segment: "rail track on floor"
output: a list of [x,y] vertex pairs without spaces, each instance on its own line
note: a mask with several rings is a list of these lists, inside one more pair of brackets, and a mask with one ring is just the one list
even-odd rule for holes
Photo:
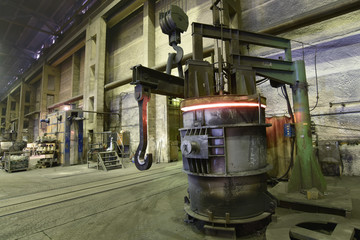
[[184,174],[179,165],[169,167],[159,168],[144,172],[138,172],[99,180],[86,183],[44,191],[0,200],[0,217],[11,215],[39,208],[53,205],[90,196],[101,194],[111,191],[146,183],[160,179],[169,178],[179,174]]

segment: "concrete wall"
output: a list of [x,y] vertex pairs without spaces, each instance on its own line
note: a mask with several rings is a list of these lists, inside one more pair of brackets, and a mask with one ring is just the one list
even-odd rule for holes
[[[130,79],[132,73],[130,68],[138,64],[146,65],[144,50],[143,34],[143,10],[141,9],[131,15],[108,31],[108,35],[107,56],[108,54],[107,77],[106,82],[121,81]],[[106,108],[112,112],[120,112],[120,118],[116,115],[111,116],[108,130],[113,130],[120,129],[130,131],[131,147],[131,151],[135,153],[139,140],[138,106],[134,96],[134,86],[127,84],[123,86],[106,92]],[[150,129],[154,131],[154,138],[150,133],[150,140],[156,150],[152,149],[154,158],[154,161],[166,162],[170,161],[170,141],[169,134],[170,130],[168,124],[167,98],[163,96],[155,95],[152,96],[155,106],[151,110],[151,119],[148,121],[156,121],[156,129]],[[159,25],[159,12],[164,10],[164,1],[160,1],[155,4],[155,65],[158,66],[166,63],[169,52],[175,52],[168,44],[168,35],[163,34]],[[211,23],[211,11],[209,11],[210,1],[204,0],[188,1],[186,12],[188,13],[190,23],[194,21],[206,23]],[[181,46],[184,50],[184,54],[192,53],[191,30],[191,25],[189,25],[188,31],[182,34],[182,41]],[[213,41],[207,39],[204,43],[204,47],[213,46]],[[177,75],[176,68],[171,73]]]
[[61,64],[60,69],[61,78],[60,81],[60,89],[59,100],[60,102],[70,98],[72,97],[72,59],[70,58],[68,58]]
[[[128,84],[131,74],[130,68],[137,64],[149,65],[149,58],[153,57],[155,66],[162,65],[166,63],[169,52],[174,52],[168,44],[168,36],[161,32],[158,17],[160,13],[170,1],[157,1],[155,5],[155,22],[154,27],[155,41],[154,46],[149,47],[151,53],[144,53],[144,33],[144,17],[143,8],[136,10],[112,28],[106,28],[106,23],[97,18],[91,20],[87,29],[86,46],[80,50],[79,87],[79,92],[84,94],[84,103],[78,104],[89,110],[110,111],[121,115],[111,115],[105,118],[105,130],[130,130],[132,152],[134,152],[139,140],[137,103],[134,98],[133,87]],[[310,106],[314,107],[316,100],[316,74],[318,79],[319,99],[317,106],[311,113],[315,115],[351,111],[360,111],[359,103],[348,104],[344,106],[338,105],[330,107],[329,102],[351,101],[360,99],[359,87],[360,83],[357,79],[360,73],[359,67],[360,55],[360,29],[357,24],[360,20],[359,10],[335,18],[287,32],[279,35],[286,38],[293,39],[293,60],[304,58],[309,85]],[[260,31],[274,25],[282,23],[289,19],[297,17],[314,9],[340,1],[334,0],[322,0],[318,1],[304,0],[241,0],[242,18],[242,26],[244,30],[255,31]],[[317,125],[318,136],[320,140],[330,139],[335,140],[359,139],[359,133],[358,126],[359,114],[347,114],[343,115],[318,116],[311,118]],[[155,136],[152,140],[156,146],[161,146],[161,152],[169,153],[169,135],[167,99],[162,96],[153,96],[152,120],[156,122],[156,129],[152,129]],[[209,9],[212,0],[199,0],[193,1],[187,0],[185,4],[185,10],[189,17],[189,22],[199,22],[212,24],[212,14]],[[259,87],[260,92],[267,98],[267,116],[287,114],[285,101],[281,96],[281,92],[266,83]],[[340,146],[345,168],[345,173],[349,175],[360,175],[360,162],[357,156],[360,151],[358,145],[344,145]],[[69,79],[68,72],[70,59],[61,64],[61,82],[58,101],[65,100],[71,96],[68,84]],[[105,72],[105,83],[110,83],[116,81],[122,81],[125,85],[105,92],[105,106],[103,110],[102,92],[101,85],[90,91],[88,86],[103,80],[103,72]],[[104,61],[100,60],[95,61],[91,55],[97,53],[103,60],[102,50],[104,46],[104,36],[96,36],[98,48],[92,48],[90,43],[95,35],[91,33],[104,34],[106,30],[106,58],[105,71],[103,67]],[[251,45],[249,50],[252,55],[277,58],[283,53],[263,48],[255,48]],[[182,41],[181,45],[185,54],[192,53],[191,24],[186,32],[182,36]],[[36,97],[34,110],[41,110],[41,86],[35,86]],[[95,95],[100,97],[100,101],[95,101],[96,107],[89,107],[89,97]],[[95,77],[88,68],[94,65],[101,70]],[[207,38],[204,42],[204,48],[214,46],[214,41]],[[103,123],[102,115],[98,114],[99,124]],[[178,75],[174,69],[171,74]],[[101,26],[101,31],[96,30]]]
[[80,51],[80,68],[79,75],[80,73],[79,80],[79,93],[81,93],[82,94],[84,90],[83,91],[84,87],[84,71],[85,55],[85,48],[82,48]]
[[130,132],[130,152],[134,153],[139,142],[138,104],[135,100],[134,94],[134,90],[132,85],[128,84],[111,91],[106,92],[106,105],[112,113],[113,112],[120,113],[120,115],[111,115],[110,119],[109,128],[104,130],[118,131],[122,130]]
[[256,32],[264,29],[275,24],[282,23],[283,19],[288,19],[298,15],[312,10],[330,3],[338,2],[338,0],[320,0],[316,1],[308,0],[285,0],[287,1],[279,0],[241,0],[242,18],[242,24],[244,29]]
[[[319,98],[317,107],[310,113],[314,115],[353,111],[360,111],[360,102],[343,106],[337,105],[330,107],[329,102],[353,101],[360,100],[360,82],[358,78],[360,71],[360,29],[357,23],[360,19],[359,10],[338,17],[278,35],[293,40],[292,45],[293,49],[293,61],[304,57],[309,88],[310,109],[316,105],[316,80],[315,65],[317,71]],[[271,1],[242,1],[243,17],[243,26],[246,30],[259,31],[268,27],[275,23],[283,21],[291,17],[295,18],[300,14],[336,1],[320,1],[296,0],[286,1],[275,0]],[[324,116],[315,116],[311,118],[317,125],[316,130],[320,140],[339,140],[360,139],[358,124],[360,117],[359,113],[351,114]],[[260,90],[267,99],[267,115],[282,115],[287,113],[286,103],[282,96],[281,91],[273,88],[267,83],[260,86]],[[341,156],[345,166],[344,175],[360,175],[359,145],[340,145]],[[251,49],[254,54],[274,58],[278,58],[282,53],[263,48],[261,49]],[[304,49],[301,43],[295,41],[305,42]],[[354,129],[346,130],[341,128]]]
[[[184,9],[189,18],[189,25],[188,30],[181,35],[181,42],[180,46],[184,49],[184,55],[192,52],[191,22],[199,22],[203,23],[212,24],[212,14],[210,10],[211,0],[198,0],[196,1],[187,1],[187,7],[188,8]],[[168,1],[159,1],[156,5],[155,30],[155,48],[155,65],[165,64],[167,62],[168,52],[175,52],[169,45],[168,39],[168,35],[163,34],[159,25],[159,12],[164,9],[164,2],[170,2]],[[203,44],[204,48],[211,46],[214,44],[213,40],[205,39]],[[177,75],[176,69],[173,69],[172,75]]]
[[[122,80],[130,78],[132,73],[130,69],[132,66],[143,63],[143,54],[142,50],[143,38],[142,40],[143,30],[143,15],[142,11],[138,11],[133,14],[108,31],[108,36],[107,55],[108,53],[107,76],[106,83]],[[125,85],[110,91],[106,92],[106,108],[112,112],[120,113],[120,115],[111,115],[109,121],[109,128],[104,130],[118,131],[122,130],[130,132],[130,152],[135,153],[139,140],[138,105],[134,97],[134,87],[129,84],[125,84]]]
[[[359,75],[359,38],[360,30],[356,23],[360,21],[358,11],[278,35],[292,40],[293,54],[293,60],[305,58],[309,90],[310,107],[314,107],[316,102],[316,74],[318,79],[319,99],[317,106],[311,113],[315,115],[345,111],[359,111],[359,104],[329,106],[329,102],[360,100],[360,95],[357,90],[360,86],[357,76]],[[130,79],[131,74],[129,68],[134,65],[143,63],[142,30],[142,10],[138,11],[112,29],[110,35],[109,61],[107,82]],[[335,0],[312,1],[308,0],[293,0],[289,1],[271,0],[267,1],[263,0],[252,1],[245,0],[241,2],[242,14],[242,25],[244,30],[259,31],[293,18],[319,7],[336,2]],[[107,92],[107,103],[112,112],[118,110],[122,106],[121,119],[111,118],[110,128],[115,128],[120,126],[125,127],[131,131],[132,146],[136,146],[138,138],[137,116],[138,112],[130,85]],[[335,140],[358,139],[357,123],[359,118],[359,114],[345,114],[347,115],[318,116],[311,118],[317,125],[318,136],[320,140],[330,139]],[[164,1],[159,1],[155,7],[155,66],[161,65],[166,62],[168,53],[173,51],[168,44],[168,37],[162,33],[159,26],[158,15],[164,8]],[[266,83],[259,87],[260,92],[267,98],[268,107],[267,112],[268,116],[288,114],[285,102],[280,91]],[[211,1],[201,0],[197,1],[188,1],[186,11],[189,16],[189,23],[194,21],[211,24],[212,18],[209,8]],[[167,115],[162,116],[161,112],[165,112],[166,99],[157,95],[156,104],[157,120],[156,137],[156,147],[162,146],[161,152],[169,152],[168,147],[163,144],[167,138],[169,129],[164,125],[158,123],[166,121]],[[348,175],[360,175],[360,162],[357,158],[359,150],[356,146],[339,145],[346,166],[344,172]],[[284,53],[263,48],[255,48],[250,45],[250,54],[258,56],[277,58]],[[191,35],[191,25],[189,30],[182,35],[182,46],[185,54],[192,52]],[[215,45],[212,40],[205,40],[204,47]],[[347,130],[341,128],[355,129],[355,131]],[[172,74],[176,75],[177,71],[173,70]],[[315,58],[317,71],[315,74]],[[125,96],[126,102],[122,101]]]
[[108,43],[107,47],[108,55],[108,59],[107,72],[108,76],[105,83],[108,83],[132,77],[131,76],[130,66],[131,67],[142,62],[143,51],[142,42],[143,26],[143,15],[142,11],[137,11],[137,12],[128,17],[124,20],[108,31]]

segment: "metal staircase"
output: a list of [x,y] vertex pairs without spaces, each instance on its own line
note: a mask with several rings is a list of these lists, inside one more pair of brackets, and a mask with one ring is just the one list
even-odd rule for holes
[[98,152],[97,157],[97,168],[98,170],[100,166],[104,171],[106,171],[117,168],[122,168],[123,164],[123,161],[118,155],[115,151],[107,151],[105,152]]
[[[87,160],[88,168],[96,167],[98,170],[101,169],[107,171],[111,169],[120,168],[125,168],[124,162],[124,158],[126,158],[129,153],[126,150],[126,148],[119,133],[113,137],[114,136],[109,136],[109,132],[105,132],[96,134],[101,134],[102,141],[97,143],[89,144],[89,149],[87,153]],[[106,140],[109,139],[110,141]]]

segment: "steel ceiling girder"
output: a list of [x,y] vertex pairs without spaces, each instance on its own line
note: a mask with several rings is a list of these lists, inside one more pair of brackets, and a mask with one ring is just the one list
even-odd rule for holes
[[25,24],[11,20],[6,19],[4,18],[0,18],[0,21],[6,22],[7,23],[16,25],[24,27],[30,29],[40,32],[45,33],[52,36],[57,36],[57,34],[49,31],[47,31],[37,27],[31,26],[27,24]]
[[[55,32],[55,30],[54,25],[55,27],[59,27],[59,25],[53,20],[55,19],[50,18],[39,12],[24,6],[25,5],[18,4],[12,1],[4,1],[6,2],[1,2],[0,5],[7,5],[15,8],[24,12],[26,12],[37,19],[37,20],[41,20],[51,31]],[[54,26],[51,26],[52,25]]]

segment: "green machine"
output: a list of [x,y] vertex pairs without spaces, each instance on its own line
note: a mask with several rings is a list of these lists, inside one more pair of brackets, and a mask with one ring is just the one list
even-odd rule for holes
[[[308,85],[306,81],[305,66],[303,61],[292,61],[290,40],[284,38],[228,28],[220,24],[211,25],[192,22],[192,35],[193,57],[187,61],[184,73],[181,65],[182,51],[178,45],[180,41],[180,33],[187,30],[183,23],[187,21],[186,15],[178,8],[170,8],[170,10],[160,15],[161,26],[166,26],[164,33],[169,34],[169,44],[176,50],[176,54],[169,55],[168,66],[177,65],[180,77],[170,75],[170,71],[164,73],[138,65],[133,68],[133,83],[135,86],[135,97],[139,104],[140,142],[135,155],[135,163],[139,170],[150,169],[152,162],[152,153],[145,154],[147,143],[147,104],[152,93],[184,98],[181,104],[184,128],[180,129],[182,155],[184,172],[188,175],[189,195],[185,197],[185,210],[189,217],[206,222],[208,226],[226,228],[230,225],[254,222],[269,217],[274,211],[277,201],[267,192],[266,173],[270,168],[266,161],[266,130],[265,115],[266,99],[257,92],[255,75],[270,79],[271,86],[276,88],[288,85],[292,88],[296,145],[296,158],[289,184],[289,191],[297,191],[315,187],[322,192],[326,190],[326,184],[313,151],[308,96]],[[282,59],[272,59],[246,55],[242,49],[248,45],[253,45],[284,50]],[[214,39],[227,46],[227,51],[217,48],[218,62],[214,65],[204,60],[203,40],[207,38]]]

